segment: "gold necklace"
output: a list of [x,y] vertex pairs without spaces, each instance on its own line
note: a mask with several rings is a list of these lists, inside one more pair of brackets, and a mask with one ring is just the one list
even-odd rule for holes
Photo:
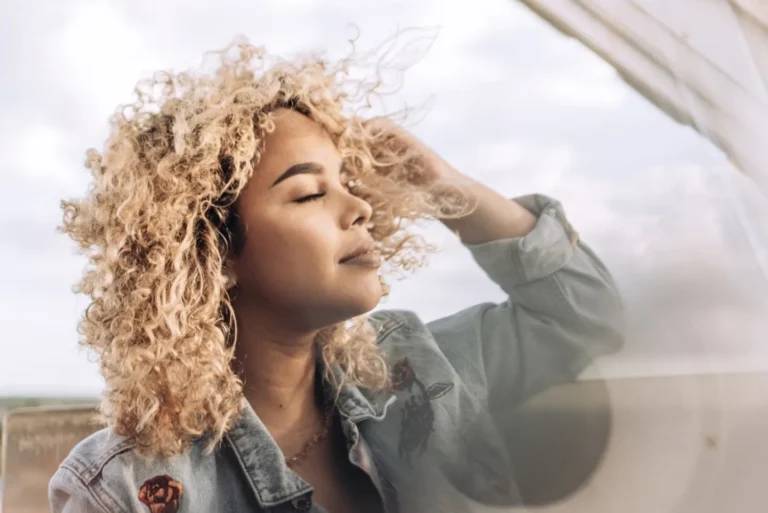
[[288,467],[293,469],[305,460],[311,450],[324,440],[326,439],[331,429],[333,416],[333,403],[329,396],[330,394],[324,393],[325,412],[323,426],[305,444],[300,451],[289,457],[285,457],[285,462]]

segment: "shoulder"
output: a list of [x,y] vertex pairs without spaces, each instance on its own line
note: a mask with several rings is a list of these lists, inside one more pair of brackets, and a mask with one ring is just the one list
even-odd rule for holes
[[130,439],[117,434],[110,428],[105,428],[92,434],[77,444],[61,464],[59,468],[68,470],[77,476],[83,483],[87,484],[102,473],[103,469],[117,457],[126,454],[132,454],[135,444]]
[[380,310],[369,314],[369,321],[376,333],[376,340],[377,344],[389,360],[416,355],[424,355],[441,356],[446,349],[445,336],[436,336],[432,329],[430,324],[425,322],[418,314],[409,310]]
[[410,310],[377,310],[368,316],[369,319],[376,329],[380,331],[401,328],[421,328],[426,329],[426,325],[422,320],[417,313]]
[[[426,322],[415,312],[408,310],[380,310],[369,314],[369,321],[376,332],[378,345],[388,343],[390,339],[407,338],[411,344],[421,341],[431,344],[435,343],[444,348],[456,345],[465,346],[468,339],[476,339],[482,330],[482,323],[495,320],[500,314],[507,325],[509,316],[505,312],[506,304],[498,304],[487,302],[474,305],[453,314],[434,320]],[[498,313],[489,315],[492,311]]]
[[482,303],[435,321],[426,322],[415,312],[407,310],[381,310],[370,314],[369,319],[377,333],[377,343],[388,364],[395,368],[405,362],[414,367],[422,366],[421,374],[442,382],[448,380],[484,383],[485,379],[480,373],[484,367],[482,345],[472,342],[479,340],[483,331],[481,322],[495,305],[488,303]]
[[110,429],[105,428],[89,436],[77,444],[61,464],[49,483],[49,498],[53,512],[81,511],[85,513],[126,511],[130,502],[121,497],[120,491],[129,488],[128,477],[122,479],[104,476],[109,474],[113,476],[121,474],[128,476],[126,472],[113,472],[112,467],[124,467],[114,462],[125,455],[131,456],[134,445],[130,440],[115,433]]
[[[121,436],[108,428],[96,432],[80,442],[63,461],[50,481],[49,494],[53,506],[74,503],[98,504],[100,509],[94,506],[83,511],[134,511],[147,501],[141,495],[147,493],[145,489],[160,487],[181,496],[183,485],[205,480],[216,473],[211,467],[215,459],[204,452],[205,440],[199,440],[185,453],[166,459],[151,459],[140,456],[136,450],[137,445],[132,439]],[[53,511],[69,511],[63,505]]]
[[428,330],[425,324],[422,320],[415,312],[408,310],[379,310],[369,314],[369,321],[376,331],[379,343],[388,336],[399,330],[415,331]]

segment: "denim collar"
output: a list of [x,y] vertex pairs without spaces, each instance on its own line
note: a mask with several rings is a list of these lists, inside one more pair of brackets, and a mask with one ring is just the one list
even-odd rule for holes
[[[251,485],[260,506],[266,508],[305,496],[312,492],[311,486],[288,467],[285,463],[282,452],[248,402],[243,398],[243,407],[241,415],[224,437],[232,448]],[[386,414],[386,410],[395,400],[394,394],[388,391],[376,392],[359,388],[355,385],[341,381],[344,372],[337,366],[333,366],[332,373],[342,384],[340,388],[326,391],[337,396],[337,409],[343,422],[357,423],[367,419],[382,420]],[[319,361],[317,372],[323,372],[323,366]],[[348,430],[344,429],[345,437]]]

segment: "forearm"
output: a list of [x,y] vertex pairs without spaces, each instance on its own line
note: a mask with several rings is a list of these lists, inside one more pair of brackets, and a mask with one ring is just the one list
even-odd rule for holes
[[450,183],[459,185],[466,194],[472,209],[470,213],[458,218],[442,219],[443,223],[458,235],[464,244],[480,244],[496,240],[521,237],[529,233],[535,226],[537,217],[520,204],[507,198],[486,186],[469,178],[455,170],[451,168],[444,172],[444,180]]

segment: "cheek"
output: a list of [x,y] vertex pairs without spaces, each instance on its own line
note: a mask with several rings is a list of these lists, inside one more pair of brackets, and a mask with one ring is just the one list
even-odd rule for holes
[[332,230],[333,226],[321,218],[303,219],[298,222],[290,222],[286,220],[264,223],[257,228],[249,231],[249,237],[242,260],[246,267],[245,271],[265,286],[274,285],[285,287],[294,285],[300,286],[305,282],[323,282],[334,270],[338,235]]

